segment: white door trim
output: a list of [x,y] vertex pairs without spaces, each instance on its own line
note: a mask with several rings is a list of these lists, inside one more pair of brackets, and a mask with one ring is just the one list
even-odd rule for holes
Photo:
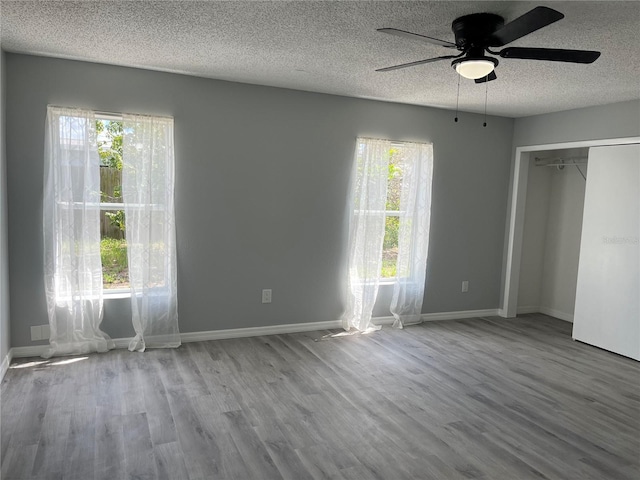
[[511,181],[511,196],[507,219],[508,238],[506,247],[507,253],[504,269],[504,278],[503,303],[499,311],[500,316],[507,318],[516,317],[517,308],[524,225],[524,220],[530,153],[538,151],[588,147],[635,144],[640,143],[640,137],[621,138],[579,141],[516,147],[514,162],[514,172]]

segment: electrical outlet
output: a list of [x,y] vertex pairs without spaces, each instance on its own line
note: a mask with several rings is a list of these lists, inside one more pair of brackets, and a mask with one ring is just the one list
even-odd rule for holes
[[462,281],[462,290],[461,288],[462,293],[467,293],[469,288],[469,281]]
[[262,302],[263,304],[272,302],[272,290],[270,289],[263,289],[262,292]]

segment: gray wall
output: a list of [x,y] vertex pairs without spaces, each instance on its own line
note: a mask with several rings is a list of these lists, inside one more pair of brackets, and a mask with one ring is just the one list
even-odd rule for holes
[[640,135],[640,100],[632,101],[566,111],[515,119],[513,144],[514,148],[521,146],[548,144],[566,142],[615,138],[631,137]]
[[[576,167],[566,167],[561,170],[537,165],[530,159],[528,178],[518,302],[518,308],[536,308],[544,313],[551,312],[567,321],[573,318],[580,248],[585,189],[586,182]],[[585,164],[589,148],[581,148],[535,152],[531,157],[545,159],[580,157],[584,157]],[[579,168],[586,177],[587,166],[583,165]]]
[[551,182],[551,169],[546,167],[537,167],[531,159],[529,163],[523,233],[523,240],[520,270],[520,279],[518,295],[518,307],[524,308],[540,306],[541,289],[544,263],[548,220]]
[[0,363],[4,360],[9,351],[10,345],[9,284],[8,251],[7,192],[6,171],[5,138],[5,110],[6,102],[5,89],[6,85],[5,76],[5,53],[0,49]]
[[[563,170],[551,169],[549,209],[547,222],[540,301],[539,305],[544,309],[566,319],[572,319],[574,311],[583,217],[586,180],[581,175],[588,176],[588,166],[581,166],[582,175],[576,167],[567,167]],[[588,149],[583,149],[581,154],[579,149],[574,153],[570,149],[566,156],[588,156]]]
[[[43,285],[41,217],[44,127],[46,104],[86,107],[102,111],[172,115],[175,119],[179,315],[181,332],[338,320],[343,308],[342,283],[346,241],[345,206],[356,136],[433,142],[435,156],[431,239],[424,313],[497,308],[500,294],[501,262],[513,125],[512,119],[489,117],[487,129],[482,127],[482,115],[464,114],[456,125],[450,111],[233,83],[158,72],[62,60],[7,54],[7,149],[9,197],[12,345],[29,345],[29,326],[47,323]],[[133,334],[126,301],[110,300],[105,303],[104,330],[116,338]],[[376,315],[388,315],[388,289],[382,291]],[[273,304],[261,305],[261,288],[273,288]],[[470,280],[469,294],[460,293],[460,281]]]

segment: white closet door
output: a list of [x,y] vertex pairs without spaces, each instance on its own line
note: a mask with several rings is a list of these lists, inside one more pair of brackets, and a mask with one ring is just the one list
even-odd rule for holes
[[573,330],[574,339],[629,357],[640,360],[640,145],[594,147],[590,149],[585,197],[584,212]]

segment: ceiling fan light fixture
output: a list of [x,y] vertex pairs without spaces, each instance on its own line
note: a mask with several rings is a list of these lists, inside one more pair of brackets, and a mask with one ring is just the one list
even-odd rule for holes
[[455,69],[457,73],[466,78],[473,80],[483,78],[490,74],[494,70],[498,63],[498,60],[491,57],[487,57],[471,58],[467,57],[453,61],[452,65]]

